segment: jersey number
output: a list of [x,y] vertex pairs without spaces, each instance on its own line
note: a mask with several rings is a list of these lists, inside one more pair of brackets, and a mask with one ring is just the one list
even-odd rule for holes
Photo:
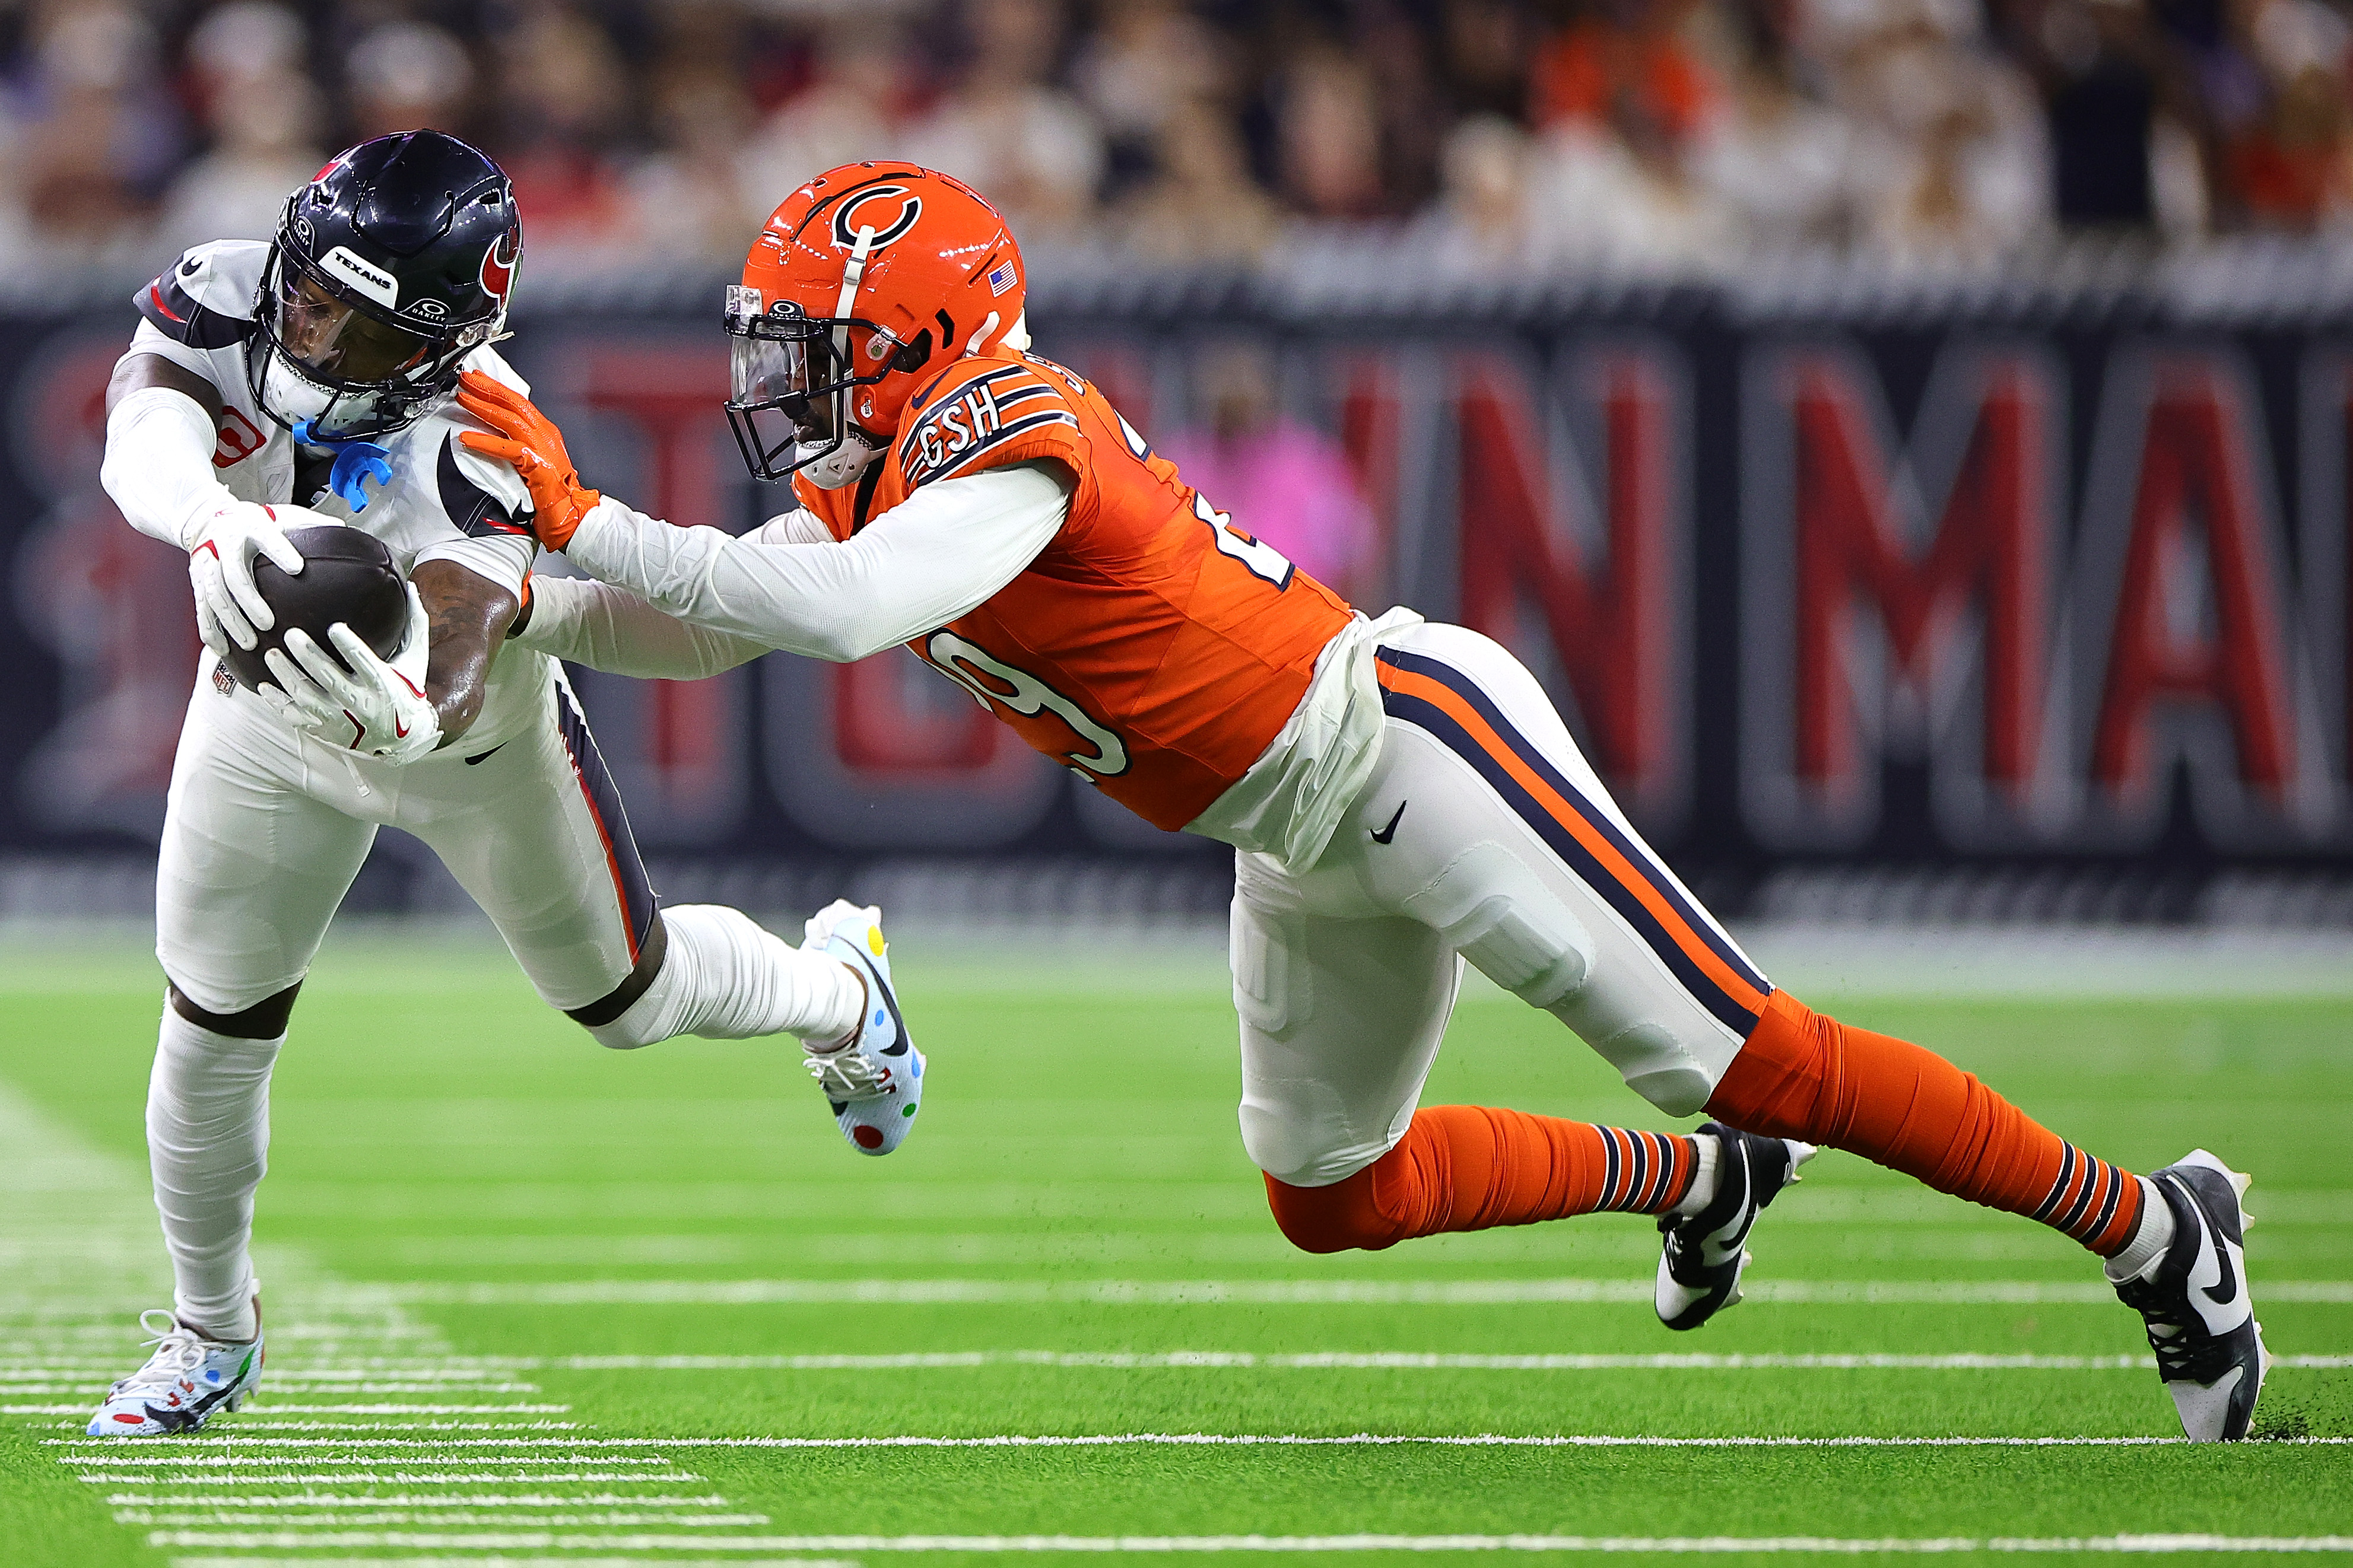
[[[1278,551],[1256,538],[1233,528],[1229,514],[1219,512],[1196,490],[1194,507],[1197,517],[1211,529],[1218,551],[1240,563],[1250,573],[1272,585],[1279,591],[1288,587],[1296,566]],[[1152,458],[1153,449],[1134,426],[1113,410],[1122,436],[1133,455],[1142,461]]]
[[1211,529],[1217,550],[1239,562],[1254,575],[1273,585],[1278,591],[1287,588],[1296,569],[1293,563],[1273,547],[1232,527],[1230,515],[1216,510],[1197,490],[1194,504],[1195,514]]
[[231,468],[266,445],[266,439],[248,418],[233,407],[225,407],[218,426],[216,448],[213,460],[216,469]]
[[924,658],[971,692],[986,709],[993,701],[1023,717],[1051,711],[1093,749],[1091,755],[1075,751],[1063,753],[1066,763],[1086,779],[1125,773],[1130,763],[1123,742],[1072,701],[1029,673],[1005,663],[950,631],[934,632],[923,645]]

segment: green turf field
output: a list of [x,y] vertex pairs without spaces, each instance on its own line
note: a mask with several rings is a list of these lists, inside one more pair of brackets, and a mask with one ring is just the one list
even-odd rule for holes
[[[1888,1550],[2201,1535],[2353,1552],[2353,1447],[2284,1440],[2204,1449],[2133,1442],[2177,1431],[2132,1317],[2065,1240],[1827,1153],[1759,1226],[1750,1301],[1694,1336],[1667,1335],[1647,1305],[1656,1235],[1643,1219],[1608,1216],[1320,1259],[1289,1250],[1235,1136],[1233,1022],[1213,967],[1116,952],[895,949],[911,1023],[934,1062],[922,1127],[887,1161],[853,1155],[785,1052],[700,1041],[609,1054],[540,1007],[488,935],[470,943],[339,938],[309,987],[275,1083],[275,1143],[259,1224],[273,1363],[260,1399],[198,1437],[111,1447],[79,1442],[79,1411],[136,1360],[135,1311],[169,1300],[145,1187],[140,1114],[160,979],[128,943],[56,939],[0,948],[0,1289],[10,1349],[0,1381],[0,1564],[321,1563],[970,1563],[1075,1551],[1302,1552],[1355,1563],[1503,1550]],[[2273,1437],[2353,1436],[2353,1001],[1940,1002],[1852,997],[1844,1016],[1936,1045],[2075,1140],[2143,1170],[2206,1142],[2256,1176],[2249,1271],[2279,1366],[2262,1411]],[[1489,992],[1467,998],[1428,1097],[1663,1126],[1551,1021]]]

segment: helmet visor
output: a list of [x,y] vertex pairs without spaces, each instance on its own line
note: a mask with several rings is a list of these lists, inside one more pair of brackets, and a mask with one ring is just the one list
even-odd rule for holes
[[295,363],[330,384],[379,384],[396,380],[431,356],[434,341],[370,316],[300,272],[281,276],[276,293],[273,326],[280,348]]
[[731,394],[735,402],[746,407],[791,406],[828,389],[838,378],[828,373],[835,358],[829,343],[822,337],[783,339],[766,336],[731,336]]

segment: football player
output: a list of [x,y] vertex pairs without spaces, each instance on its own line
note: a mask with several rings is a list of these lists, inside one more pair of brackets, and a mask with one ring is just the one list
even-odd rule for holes
[[796,1033],[853,1148],[885,1153],[903,1138],[919,1102],[921,1068],[894,1002],[877,910],[837,903],[813,919],[797,951],[731,908],[658,905],[609,774],[560,668],[546,654],[503,645],[535,555],[525,490],[509,468],[454,443],[468,422],[449,400],[461,367],[523,394],[491,345],[502,335],[522,237],[510,182],[491,160],[452,137],[419,131],[354,146],[290,196],[273,241],[200,245],[135,297],[142,321],[110,386],[104,486],[134,527],[188,551],[200,632],[212,653],[254,647],[274,616],[254,584],[259,558],[300,575],[290,528],[343,521],[382,540],[410,583],[407,641],[388,663],[340,624],[329,635],[343,662],[296,629],[267,658],[277,682],[248,691],[214,658],[202,661],[176,755],[157,874],[158,955],[169,982],[146,1113],[154,1188],[177,1283],[173,1311],[148,1314],[156,1342],[147,1364],[114,1387],[89,1425],[92,1435],[146,1436],[191,1428],[243,1400],[263,1362],[257,1282],[248,1252],[254,1192],[266,1166],[268,1081],[307,968],[381,826],[398,826],[427,843],[491,919],[537,992],[609,1047],[638,1047],[682,1033],[725,1039]]
[[[1027,351],[1023,258],[995,210],[958,182],[912,165],[868,163],[834,169],[790,195],[763,229],[725,305],[734,374],[729,418],[757,477],[791,477],[798,507],[743,538],[657,522],[581,484],[556,428],[513,387],[469,374],[460,400],[501,436],[461,439],[515,465],[533,497],[537,535],[599,581],[548,584],[524,640],[606,669],[670,675],[717,668],[770,647],[849,661],[903,641],[1050,756],[1156,826],[1212,836],[1238,850],[1230,955],[1244,1064],[1240,1130],[1284,1234],[1315,1253],[1612,1209],[1654,1215],[1664,1236],[1655,1308],[1669,1328],[1692,1329],[1736,1300],[1751,1224],[1819,1144],[1851,1151],[1948,1193],[2052,1226],[2099,1255],[2120,1296],[2140,1310],[2185,1430],[2200,1440],[2244,1435],[2264,1370],[2240,1259],[2242,1179],[2204,1151],[2142,1177],[2069,1144],[1937,1055],[1817,1013],[1768,980],[1632,830],[1531,674],[1494,641],[1399,609],[1369,620],[1216,510],[1082,378]],[[1416,1106],[1467,962],[1578,1034],[1660,1110],[1715,1118],[1686,1136],[1588,1125],[1504,1109]]]

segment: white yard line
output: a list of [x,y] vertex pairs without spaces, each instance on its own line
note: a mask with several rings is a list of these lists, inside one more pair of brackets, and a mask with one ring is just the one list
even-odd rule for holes
[[301,1557],[174,1557],[171,1568],[324,1568],[328,1565],[372,1564],[378,1568],[523,1568],[561,1563],[566,1568],[860,1568],[855,1561],[796,1558],[681,1559],[669,1554],[657,1558],[565,1555],[561,1557],[491,1555],[385,1557],[372,1553],[368,1556]]
[[[1072,1536],[765,1536],[715,1540],[696,1536],[634,1535],[566,1535],[552,1533],[442,1534],[389,1531],[347,1531],[330,1534],[156,1531],[147,1537],[151,1546],[246,1549],[320,1547],[633,1552],[716,1549],[744,1552],[1212,1553],[1246,1552],[1467,1552],[1862,1554],[1885,1552],[1951,1553],[1957,1552],[2353,1552],[2353,1535],[2255,1537],[2215,1535],[2120,1535],[2073,1538],[1627,1537],[1526,1534],[1401,1535],[1398,1534],[1085,1537]],[[174,1568],[195,1568],[206,1560],[174,1559]]]
[[562,1483],[626,1483],[666,1485],[702,1481],[705,1478],[683,1470],[512,1473],[448,1473],[388,1468],[385,1471],[350,1470],[337,1472],[250,1475],[216,1472],[178,1475],[126,1476],[117,1471],[79,1474],[76,1479],[83,1484],[118,1486],[130,1482],[159,1486],[195,1486],[231,1489],[324,1484],[337,1486],[370,1484],[456,1486],[506,1484],[540,1486]]
[[[198,1436],[175,1439],[175,1446],[206,1445],[206,1450],[183,1458],[112,1457],[82,1451],[60,1457],[56,1463],[82,1469],[172,1466],[234,1468],[395,1464],[427,1458],[439,1464],[563,1464],[586,1461],[586,1450],[626,1449],[1041,1448],[1143,1446],[1206,1447],[1386,1447],[1389,1446],[1581,1447],[2075,1447],[2183,1446],[2189,1439],[2165,1436],[1810,1436],[1563,1434],[1254,1434],[1144,1432],[1082,1435],[998,1434],[983,1436],[733,1436],[628,1437],[543,1441],[575,1451],[544,1458],[521,1455],[469,1457],[447,1451],[480,1443],[516,1448],[533,1445],[492,1439],[453,1439],[445,1444],[397,1438],[354,1444],[333,1439],[251,1439]],[[2309,1447],[2353,1446],[2353,1437],[2283,1438],[2284,1443]],[[621,1458],[599,1454],[595,1463],[668,1465],[667,1458]],[[337,1457],[313,1455],[318,1446],[366,1450]]]
[[[634,1280],[421,1282],[341,1286],[301,1298],[306,1305],[350,1310],[400,1307],[727,1306],[839,1304],[1313,1305],[1486,1305],[1651,1301],[1653,1287],[1646,1279],[1572,1279],[1394,1281],[1306,1279],[1242,1280],[773,1279],[738,1280]],[[2116,1296],[2094,1268],[2091,1279],[2064,1281],[1779,1280],[1743,1281],[1744,1300],[1778,1304],[1890,1306],[1984,1304],[2094,1304],[2116,1310]],[[2353,1304],[2353,1280],[2253,1281],[2253,1293],[2261,1303]]]
[[[635,1496],[610,1493],[567,1496],[557,1494],[397,1494],[386,1496],[330,1493],[240,1497],[234,1501],[239,1508],[338,1508],[476,1509],[506,1507],[527,1508],[564,1506],[627,1506],[635,1508],[714,1509],[729,1506],[729,1500],[717,1493],[696,1496],[668,1494]],[[117,1493],[104,1500],[111,1507],[148,1507],[216,1506],[221,1500],[198,1494],[167,1495]]]
[[[1337,1351],[1294,1352],[1178,1351],[1154,1352],[1012,1350],[860,1354],[661,1355],[589,1355],[513,1359],[516,1365],[575,1372],[759,1372],[947,1370],[1005,1366],[1131,1370],[1156,1369],[1395,1370],[1533,1372],[1783,1370],[2150,1371],[2155,1358],[2144,1355],[2040,1355],[2007,1352],[1891,1353],[1697,1352],[1489,1354],[1444,1352]],[[2353,1352],[2275,1355],[2273,1366],[2323,1370],[2353,1367]],[[269,1412],[367,1410],[366,1406],[289,1406],[270,1402]],[[449,1407],[451,1411],[501,1408],[568,1410],[570,1406]],[[237,1424],[240,1432],[255,1429],[250,1419]]]
[[[606,1465],[666,1466],[670,1462],[662,1457],[633,1458],[569,1452],[554,1455],[502,1454],[452,1454],[446,1450],[482,1441],[501,1447],[512,1446],[500,1439],[380,1439],[358,1444],[347,1439],[252,1438],[219,1437],[208,1450],[168,1456],[77,1453],[57,1461],[81,1470],[160,1468],[197,1470],[209,1468],[315,1466],[367,1467],[381,1463],[413,1462],[423,1456],[440,1465],[575,1465],[590,1461]],[[562,1443],[566,1448],[626,1447],[640,1440],[607,1439],[592,1444]],[[182,1448],[208,1440],[202,1435],[175,1438],[172,1446]],[[317,1454],[308,1451],[314,1447],[365,1450],[361,1453]],[[220,1445],[232,1446],[235,1451],[222,1452]]]
[[451,1510],[437,1513],[428,1510],[398,1509],[337,1514],[274,1514],[237,1506],[201,1510],[163,1510],[119,1508],[112,1515],[116,1523],[153,1527],[225,1527],[262,1525],[280,1529],[376,1527],[424,1523],[438,1527],[495,1526],[503,1529],[568,1529],[658,1526],[666,1528],[742,1529],[771,1525],[771,1517],[753,1512],[682,1516],[661,1512],[594,1511],[580,1513],[500,1513],[495,1510]]
[[575,1431],[594,1424],[544,1420],[527,1422],[390,1421],[277,1420],[249,1415],[232,1424],[225,1423],[220,1436],[319,1432],[501,1432],[528,1433]]
[[[329,1404],[282,1403],[268,1398],[266,1408],[270,1415],[433,1415],[508,1414],[535,1414],[560,1415],[571,1412],[572,1406],[565,1404],[471,1405]],[[96,1380],[83,1392],[84,1396],[72,1403],[35,1405],[0,1404],[0,1415],[71,1415],[87,1413],[106,1382]],[[243,1429],[252,1429],[258,1423],[250,1416],[238,1424]]]

